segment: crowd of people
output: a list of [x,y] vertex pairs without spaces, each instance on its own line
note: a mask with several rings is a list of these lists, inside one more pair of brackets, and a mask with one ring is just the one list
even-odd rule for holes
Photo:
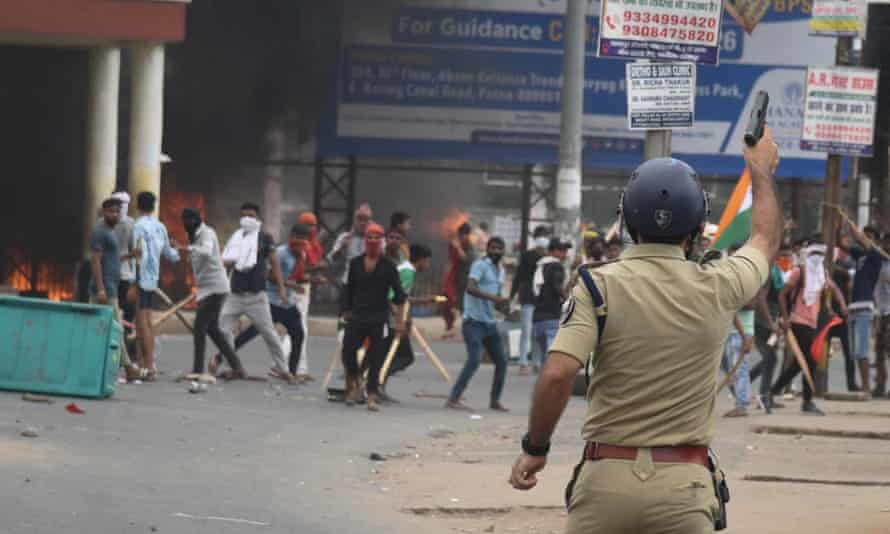
[[[459,312],[467,359],[445,403],[449,409],[468,409],[462,396],[486,353],[495,365],[489,408],[506,412],[500,400],[510,362],[497,322],[516,310],[520,324],[519,375],[535,374],[544,364],[580,266],[594,268],[620,259],[624,242],[616,235],[605,236],[593,229],[582,231],[580,251],[569,261],[572,242],[553,235],[544,225],[534,229],[528,250],[521,253],[509,292],[505,291],[504,241],[483,227],[475,230],[467,221],[459,226],[448,244],[448,258],[441,295],[412,296],[416,274],[430,269],[432,253],[428,246],[411,242],[412,218],[404,212],[392,213],[388,229],[375,222],[370,205],[363,204],[355,211],[351,228],[336,238],[326,255],[319,240],[318,220],[312,212],[300,214],[285,243],[278,245],[262,225],[259,206],[250,202],[241,205],[239,228],[222,247],[216,232],[195,208],[184,209],[181,221],[189,243],[176,244],[155,215],[156,197],[148,191],[136,195],[136,220],[128,216],[130,197],[119,191],[102,203],[102,215],[90,240],[92,276],[89,292],[94,303],[113,306],[116,314],[134,332],[122,346],[122,364],[128,381],[153,381],[156,377],[152,312],[157,296],[162,257],[174,263],[187,256],[194,274],[196,304],[192,377],[218,376],[227,380],[250,379],[237,352],[259,334],[272,360],[269,376],[294,385],[313,380],[308,367],[307,319],[312,285],[332,283],[338,287],[347,406],[366,401],[367,409],[377,411],[381,403],[398,402],[385,392],[386,378],[412,365],[411,305],[437,306],[445,324],[445,338],[454,337]],[[833,251],[833,269],[825,269],[826,246],[819,237],[785,242],[772,268],[772,275],[757,297],[738,312],[733,329],[727,336],[722,367],[729,376],[736,406],[727,417],[748,416],[751,383],[761,380],[755,401],[768,412],[782,406],[776,397],[785,392],[804,364],[812,371],[824,365],[824,344],[838,337],[844,353],[847,390],[886,396],[888,344],[890,340],[890,257],[881,249],[890,246],[890,236],[868,226],[862,231],[851,225],[849,234],[840,231]],[[715,256],[709,236],[701,236],[688,253],[691,260],[706,263]],[[802,381],[804,413],[819,414],[808,379]],[[400,342],[385,377],[379,376],[387,353],[397,337]],[[219,351],[206,361],[207,336]],[[746,356],[756,351],[761,357],[753,367]],[[250,320],[249,328],[238,329],[243,316]],[[793,348],[799,346],[803,362],[793,357]],[[287,333],[281,337],[275,329],[278,323]],[[872,362],[877,370],[872,388]],[[733,254],[740,244],[721,254]]]

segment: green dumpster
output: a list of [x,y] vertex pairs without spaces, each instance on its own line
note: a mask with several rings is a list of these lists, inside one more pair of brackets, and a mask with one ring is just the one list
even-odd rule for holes
[[114,318],[112,307],[72,303],[62,303],[39,299],[0,296],[0,390],[10,390],[105,399],[113,395],[117,383],[122,327]]

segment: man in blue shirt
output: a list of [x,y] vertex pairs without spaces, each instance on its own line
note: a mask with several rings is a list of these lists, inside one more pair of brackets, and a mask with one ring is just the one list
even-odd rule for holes
[[134,227],[133,238],[136,244],[136,257],[141,259],[137,264],[136,289],[138,293],[137,302],[136,326],[139,346],[141,353],[140,361],[147,374],[145,378],[150,381],[154,380],[157,371],[154,366],[154,335],[151,319],[152,308],[154,304],[154,295],[158,288],[161,255],[171,262],[178,262],[180,258],[178,252],[170,243],[166,227],[153,216],[157,199],[153,193],[147,191],[137,194],[137,210],[139,214]]
[[848,307],[851,332],[852,357],[858,362],[863,392],[870,392],[870,360],[869,356],[874,315],[874,293],[880,274],[883,258],[875,245],[879,238],[879,233],[874,227],[866,226],[862,232],[851,225],[853,236],[860,245],[851,247],[847,250],[856,262],[856,273],[854,277],[851,303]]
[[468,410],[470,409],[460,401],[463,393],[481,363],[481,351],[484,346],[495,363],[495,371],[490,398],[490,409],[497,411],[508,411],[500,404],[500,397],[503,390],[507,366],[507,358],[504,352],[495,314],[495,307],[502,308],[509,305],[509,298],[501,296],[505,276],[503,268],[500,264],[505,248],[505,242],[499,237],[493,237],[487,242],[486,257],[476,260],[471,266],[466,291],[464,297],[464,311],[462,331],[467,349],[468,357],[446,403],[446,408]]

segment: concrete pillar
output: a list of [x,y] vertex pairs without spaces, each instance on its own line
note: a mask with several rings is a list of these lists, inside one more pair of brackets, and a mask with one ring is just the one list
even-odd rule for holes
[[163,123],[164,53],[164,44],[147,42],[134,45],[131,50],[132,64],[129,187],[132,196],[135,203],[135,195],[143,191],[151,191],[160,198],[161,159]]
[[97,219],[97,212],[103,200],[109,197],[114,190],[116,185],[119,93],[120,63],[120,49],[116,47],[97,47],[89,51],[89,94],[86,139],[87,144],[84,208],[83,250],[88,251],[88,241]]
[[[283,225],[282,214],[283,181],[285,168],[279,163],[268,163],[265,167],[265,178],[263,202],[262,206],[263,228],[278,242],[284,238],[282,231],[289,229],[292,224]],[[271,162],[282,161],[287,157],[286,135],[283,128],[272,128],[267,135],[267,160]]]

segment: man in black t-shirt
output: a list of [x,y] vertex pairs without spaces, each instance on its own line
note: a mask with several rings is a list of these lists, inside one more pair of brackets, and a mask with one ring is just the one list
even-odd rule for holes
[[[295,377],[289,372],[280,339],[274,327],[268,296],[266,291],[267,268],[271,265],[271,280],[277,287],[281,302],[287,302],[287,293],[271,235],[261,230],[261,222],[258,218],[260,209],[256,204],[246,203],[241,208],[241,227],[229,240],[222,255],[225,266],[233,270],[231,278],[231,293],[226,299],[219,317],[220,327],[226,335],[230,345],[234,345],[232,337],[241,315],[247,315],[264,340],[272,357],[274,365],[271,374],[292,384],[296,383]],[[232,379],[245,378],[244,370],[232,370],[224,376]],[[209,372],[216,372],[213,365]]]
[[535,362],[535,369],[541,368],[546,360],[546,356],[559,328],[563,302],[566,297],[566,270],[563,264],[566,259],[571,243],[555,238],[550,241],[548,248],[548,255],[538,261],[533,281],[533,291],[535,298],[533,320],[533,327],[534,339],[538,346],[537,354],[540,355],[540,362]]

